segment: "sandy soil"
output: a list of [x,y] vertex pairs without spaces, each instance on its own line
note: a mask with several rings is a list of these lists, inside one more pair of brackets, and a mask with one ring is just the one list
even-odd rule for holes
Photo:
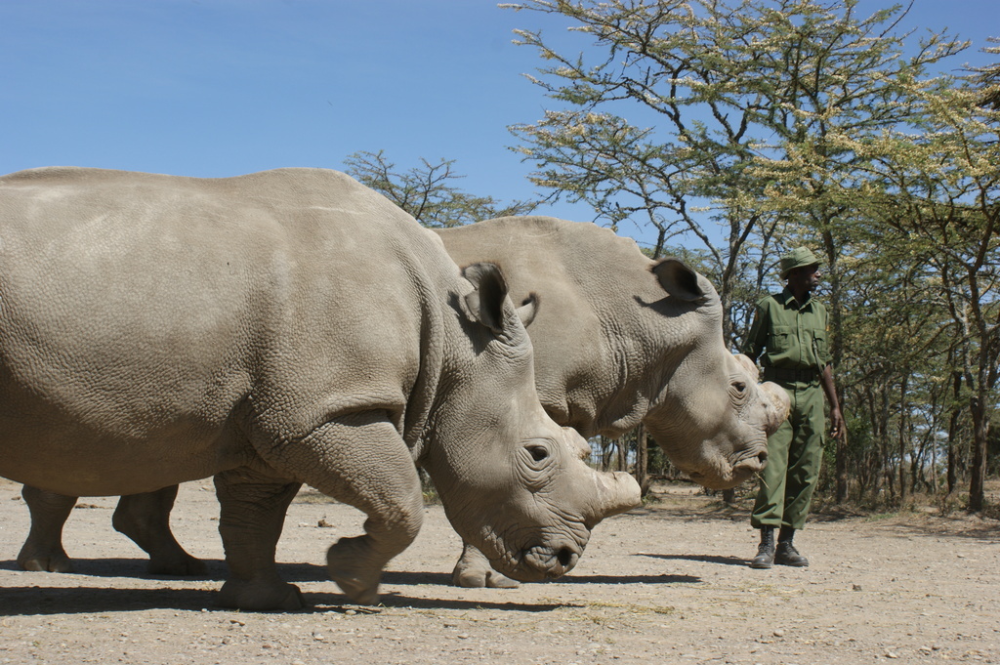
[[743,508],[729,508],[689,487],[669,490],[658,503],[601,523],[577,569],[560,581],[508,590],[464,590],[449,586],[450,572],[461,546],[438,505],[427,508],[425,525],[416,543],[390,564],[382,589],[383,605],[371,608],[348,605],[321,565],[328,545],[339,536],[360,533],[362,514],[304,491],[291,507],[278,553],[282,575],[300,585],[313,609],[295,613],[250,614],[214,608],[213,596],[226,572],[217,531],[217,507],[210,481],[183,485],[172,523],[179,539],[191,553],[209,561],[210,574],[204,579],[168,579],[146,575],[144,553],[110,527],[114,498],[83,499],[68,523],[64,540],[78,570],[73,574],[20,572],[14,560],[27,531],[28,515],[16,485],[0,480],[0,663],[311,664],[346,663],[418,664],[500,662],[515,664],[653,663],[826,664],[957,662],[1000,663],[1000,525],[995,521],[963,516],[948,518],[919,514],[882,518],[816,519],[796,540],[813,565],[806,569],[751,570],[746,564],[757,544]]

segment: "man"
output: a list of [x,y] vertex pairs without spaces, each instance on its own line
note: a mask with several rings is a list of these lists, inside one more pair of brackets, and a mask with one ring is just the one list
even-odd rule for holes
[[[835,390],[827,339],[827,313],[825,307],[811,296],[820,280],[819,261],[807,247],[799,247],[780,259],[780,277],[787,285],[780,294],[767,296],[757,303],[755,319],[742,351],[755,362],[760,355],[764,380],[775,382],[785,388],[791,400],[790,416],[768,440],[768,458],[751,518],[751,525],[762,532],[759,549],[751,564],[752,568],[771,568],[773,564],[803,567],[809,562],[793,545],[794,532],[804,526],[821,466],[825,435],[824,393],[830,407],[830,434],[837,438],[844,436],[844,424]],[[779,527],[777,547],[774,540],[774,527]]]

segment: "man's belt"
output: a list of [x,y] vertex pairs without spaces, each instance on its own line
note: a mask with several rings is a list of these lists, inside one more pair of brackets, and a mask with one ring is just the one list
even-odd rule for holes
[[804,370],[764,367],[764,381],[775,381],[789,383],[809,383],[815,381],[820,377],[816,370]]

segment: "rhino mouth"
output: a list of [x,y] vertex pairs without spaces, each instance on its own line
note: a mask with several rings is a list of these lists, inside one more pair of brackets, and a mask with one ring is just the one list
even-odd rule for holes
[[520,582],[536,582],[557,579],[572,570],[581,558],[589,538],[589,531],[580,543],[571,538],[563,538],[542,544],[533,544],[514,552],[503,554],[497,558],[489,557],[491,566],[499,572]]
[[739,454],[731,463],[733,476],[738,477],[740,482],[763,470],[767,463],[768,455],[766,439],[752,444]]
[[556,579],[567,573],[575,567],[582,553],[582,549],[567,545],[560,546],[535,546],[522,551],[519,557],[522,567],[537,575],[539,579]]
[[766,440],[758,442],[751,443],[729,458],[719,457],[708,467],[708,471],[700,470],[692,470],[687,473],[691,480],[707,488],[717,490],[728,489],[748,480],[763,470],[766,464],[768,455]]

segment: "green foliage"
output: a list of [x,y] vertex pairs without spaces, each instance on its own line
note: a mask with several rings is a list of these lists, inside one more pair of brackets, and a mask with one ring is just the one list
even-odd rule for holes
[[[887,30],[900,12],[896,7],[859,19],[854,0],[833,5],[805,0],[738,1],[618,0],[603,2],[535,0],[518,4],[520,8],[565,16],[589,44],[588,56],[558,53],[538,32],[519,31],[521,43],[538,49],[546,64],[533,80],[547,91],[555,104],[538,123],[514,125],[510,130],[521,139],[520,153],[537,165],[534,182],[577,201],[585,201],[616,228],[627,221],[657,229],[657,249],[679,237],[702,246],[709,257],[727,316],[723,335],[732,341],[749,326],[750,305],[772,287],[770,268],[784,250],[808,240],[821,245],[832,266],[843,244],[831,231],[854,205],[848,194],[856,155],[841,136],[867,135],[909,118],[905,82],[918,81],[926,67],[960,50],[963,45],[934,34],[916,56],[902,58],[903,42]],[[733,311],[736,299],[745,304]]]
[[[684,255],[717,284],[726,314],[723,334],[733,347],[749,326],[754,301],[776,287],[774,264],[784,250],[805,243],[823,255],[827,286],[821,295],[831,308],[833,353],[850,433],[848,444],[830,449],[839,496],[846,480],[873,497],[902,496],[923,486],[951,488],[952,477],[968,474],[971,509],[981,510],[1000,369],[1000,66],[984,67],[960,77],[938,71],[969,45],[945,33],[929,32],[918,42],[893,30],[905,11],[897,5],[861,17],[856,0],[833,3],[799,0],[528,0],[517,7],[564,17],[580,39],[581,51],[560,50],[539,32],[519,31],[521,43],[538,50],[544,65],[532,80],[549,94],[553,104],[537,122],[511,126],[525,160],[535,163],[534,183],[586,204],[617,228],[627,223],[653,227],[659,236],[653,257],[669,252]],[[682,243],[697,250],[667,249]]]

